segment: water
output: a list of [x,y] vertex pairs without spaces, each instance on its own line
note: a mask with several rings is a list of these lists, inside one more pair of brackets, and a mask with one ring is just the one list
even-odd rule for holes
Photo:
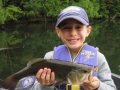
[[[12,74],[18,71],[24,67],[25,67],[28,61],[35,58],[39,57],[43,58],[45,53],[49,51],[53,50],[53,47],[63,43],[60,40],[57,36],[54,29],[55,23],[53,22],[46,23],[42,22],[41,23],[31,24],[14,24],[10,25],[10,24],[5,26],[1,29],[0,30],[0,49],[3,49],[1,50],[0,51],[0,79],[3,79]],[[100,50],[105,56],[107,60],[112,72],[120,75],[120,57],[119,52],[120,54],[120,47],[119,49],[120,43],[120,31],[119,24],[120,26],[120,22],[119,20],[115,22],[99,21],[94,21],[90,24],[93,28],[92,32],[89,37],[86,41],[89,44],[99,48]]]

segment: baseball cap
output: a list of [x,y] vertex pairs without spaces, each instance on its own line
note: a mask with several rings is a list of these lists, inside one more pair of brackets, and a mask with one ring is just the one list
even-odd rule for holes
[[85,25],[89,26],[87,25],[89,25],[89,21],[88,16],[86,12],[83,8],[76,6],[68,6],[68,7],[62,10],[58,16],[57,22],[55,27],[58,27],[59,24],[66,19],[72,18],[73,19],[77,20]]

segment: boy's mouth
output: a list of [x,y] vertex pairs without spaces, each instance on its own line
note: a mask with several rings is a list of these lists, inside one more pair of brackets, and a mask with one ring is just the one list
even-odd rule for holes
[[80,39],[70,39],[68,40],[70,44],[74,44],[78,42],[77,41]]

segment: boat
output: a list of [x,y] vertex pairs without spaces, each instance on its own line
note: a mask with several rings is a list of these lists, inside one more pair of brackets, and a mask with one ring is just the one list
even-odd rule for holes
[[112,77],[117,89],[118,90],[120,90],[120,75],[113,73],[112,72]]

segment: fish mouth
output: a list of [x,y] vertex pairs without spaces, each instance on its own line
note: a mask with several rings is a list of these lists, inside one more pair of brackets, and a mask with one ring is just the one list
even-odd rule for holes
[[91,71],[86,71],[79,69],[78,70],[74,70],[70,72],[67,76],[68,83],[71,84],[83,84],[85,80],[89,81],[90,83],[92,81],[93,73],[92,69]]

